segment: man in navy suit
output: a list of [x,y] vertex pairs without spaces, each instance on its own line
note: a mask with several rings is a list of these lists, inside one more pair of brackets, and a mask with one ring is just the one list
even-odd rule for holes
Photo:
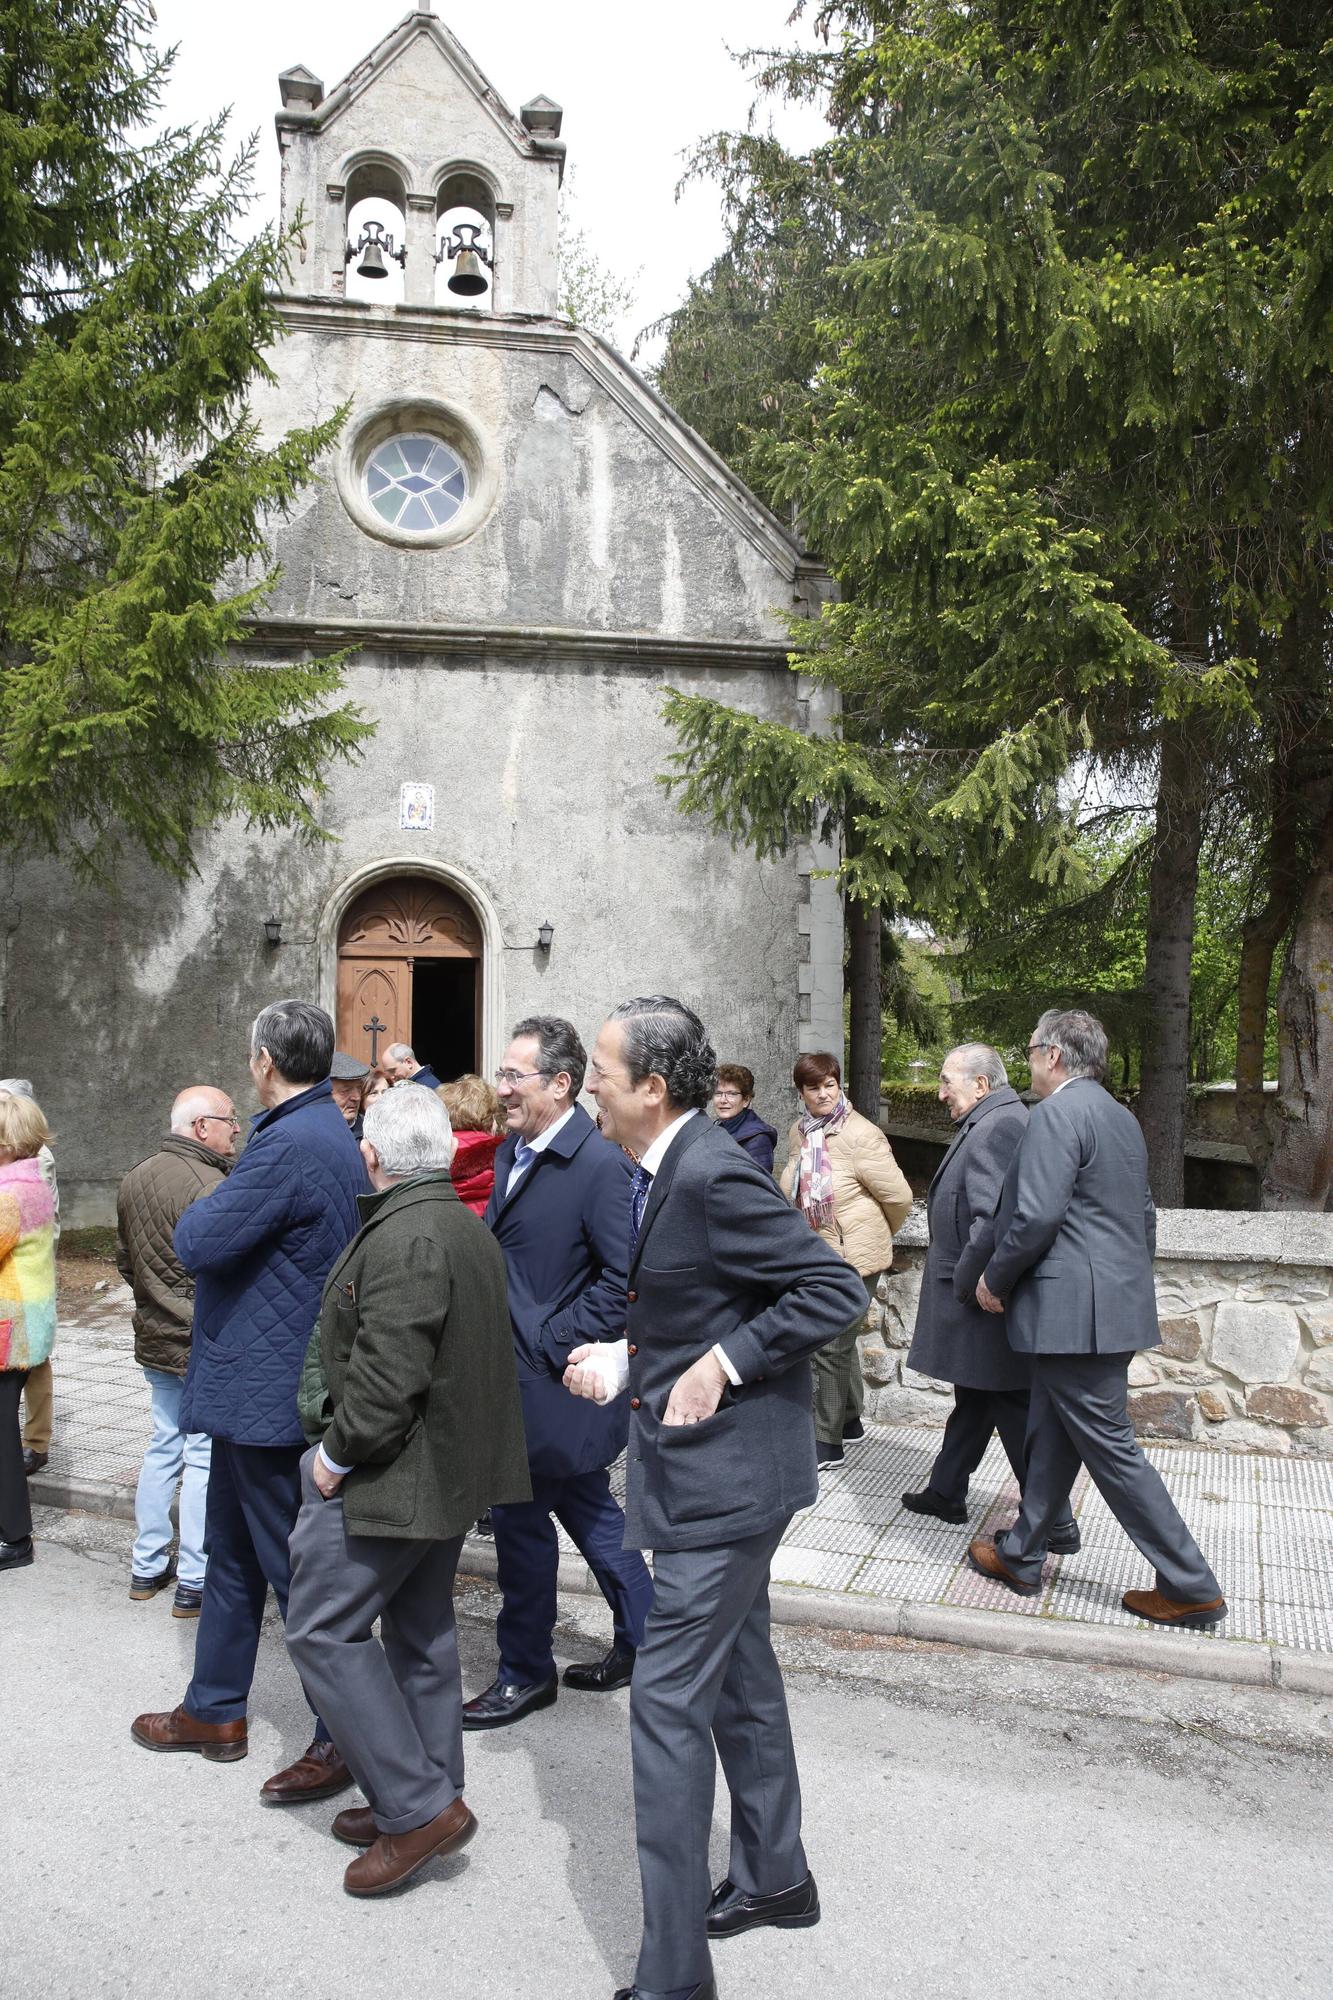
[[586,1052],[572,1024],[554,1017],[534,1017],[518,1022],[496,1079],[509,1133],[496,1158],[494,1191],[485,1218],[504,1254],[533,1494],[531,1502],[492,1507],[502,1605],[496,1626],[500,1661],[495,1682],[464,1706],[464,1729],[499,1728],[555,1701],[559,1692],[551,1640],[557,1615],[558,1519],[585,1558],[614,1615],[613,1645],[602,1661],[566,1668],[566,1687],[602,1693],[628,1684],[652,1599],[652,1580],[639,1551],[624,1549],[625,1517],[610,1491],[608,1468],[625,1448],[629,1410],[572,1401],[561,1384],[573,1348],[624,1337],[632,1165],[621,1149],[602,1138],[588,1114],[576,1102],[586,1072]]

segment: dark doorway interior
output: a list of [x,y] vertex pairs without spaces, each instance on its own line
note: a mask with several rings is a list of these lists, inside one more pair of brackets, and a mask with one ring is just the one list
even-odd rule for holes
[[480,963],[468,958],[415,959],[412,970],[411,1043],[418,1061],[432,1066],[441,1080],[448,1081],[476,1069],[476,985]]

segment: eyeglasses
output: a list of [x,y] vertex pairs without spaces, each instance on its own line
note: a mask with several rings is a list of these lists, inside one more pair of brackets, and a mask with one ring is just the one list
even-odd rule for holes
[[1051,1044],[1042,1042],[1044,1043],[1032,1043],[1027,1046],[1026,1052],[1029,1057],[1034,1053],[1038,1051],[1051,1048],[1055,1046]]
[[241,1121],[236,1115],[204,1114],[195,1122],[221,1122],[234,1129],[239,1130]]
[[512,1088],[525,1081],[532,1080],[546,1076],[545,1072],[520,1072],[511,1068],[500,1068],[494,1073],[495,1083]]
[[734,1098],[739,1099],[742,1095],[738,1089],[727,1087],[719,1087],[714,1094],[716,1101],[728,1100]]

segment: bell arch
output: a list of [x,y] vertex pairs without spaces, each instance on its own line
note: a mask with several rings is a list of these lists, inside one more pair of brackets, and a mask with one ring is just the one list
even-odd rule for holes
[[[417,960],[471,959],[476,965],[476,1062],[484,1075],[496,1067],[504,1046],[503,941],[496,912],[484,889],[460,868],[418,855],[396,855],[368,864],[345,879],[327,900],[320,918],[318,941],[320,1002],[338,1022],[340,1011],[361,1030],[360,1012],[387,1020],[382,1009],[371,1004],[384,997],[401,1010],[411,1002],[403,987],[404,969]],[[412,1040],[410,1032],[392,1038]]]

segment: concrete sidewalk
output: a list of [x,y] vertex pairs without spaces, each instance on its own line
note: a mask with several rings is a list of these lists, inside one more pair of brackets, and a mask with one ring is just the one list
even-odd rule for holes
[[[922,1486],[939,1443],[939,1431],[873,1425],[865,1443],[850,1450],[844,1465],[822,1478],[817,1504],[793,1522],[774,1563],[775,1604],[783,1619],[1062,1658],[1138,1665],[1204,1678],[1280,1684],[1333,1695],[1333,1461],[1230,1455],[1187,1446],[1150,1446],[1147,1451],[1224,1585],[1231,1611],[1224,1625],[1207,1634],[1168,1633],[1127,1616],[1119,1601],[1125,1588],[1151,1586],[1152,1575],[1084,1476],[1073,1497],[1084,1544],[1080,1553],[1048,1564],[1041,1595],[1022,1600],[972,1571],[965,1561],[967,1539],[1005,1527],[1017,1511],[1016,1489],[996,1439],[973,1482],[967,1529],[911,1515],[901,1506],[901,1493]],[[49,1467],[32,1482],[34,1502],[132,1518],[134,1489],[149,1430],[147,1389],[133,1358],[127,1289],[115,1283],[62,1318],[55,1357],[56,1427]],[[592,1586],[582,1563],[568,1546],[561,1581],[574,1590]],[[464,1563],[476,1572],[493,1567],[492,1545],[473,1536]]]

